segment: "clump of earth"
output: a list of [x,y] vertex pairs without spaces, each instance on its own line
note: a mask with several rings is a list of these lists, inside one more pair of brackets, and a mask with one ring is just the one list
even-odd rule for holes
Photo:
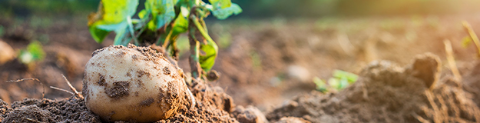
[[[464,90],[462,86],[467,86],[450,76],[445,76],[439,77],[440,71],[439,72],[440,63],[435,55],[427,54],[418,56],[410,65],[402,68],[390,62],[386,61],[373,62],[361,71],[359,80],[354,84],[344,90],[337,93],[322,94],[316,93],[301,95],[297,97],[281,107],[267,114],[267,118],[271,121],[279,120],[284,117],[298,117],[313,122],[422,122],[426,123],[435,122],[480,122],[480,111],[477,105],[470,99],[471,94]],[[476,90],[480,89],[477,86]]]

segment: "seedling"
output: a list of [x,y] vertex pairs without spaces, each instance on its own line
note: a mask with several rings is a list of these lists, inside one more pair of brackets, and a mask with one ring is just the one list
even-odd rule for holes
[[465,47],[469,46],[472,42],[474,43],[477,50],[477,57],[480,57],[480,42],[476,34],[468,22],[465,21],[462,23],[466,31],[469,35],[470,36],[465,37],[462,42],[462,45]]
[[18,57],[19,61],[24,64],[28,65],[34,63],[34,62],[43,60],[45,56],[45,52],[43,51],[42,46],[39,41],[33,41],[28,45],[26,49],[22,49],[19,54]]
[[314,78],[313,81],[317,86],[317,90],[323,92],[328,92],[334,90],[338,91],[342,90],[352,84],[356,82],[358,78],[358,76],[352,73],[351,73],[344,71],[339,70],[335,70],[333,74],[333,77],[328,80],[328,85],[322,80],[317,77]]
[[114,40],[114,45],[126,45],[132,42],[136,45],[148,45],[155,44],[161,46],[165,50],[167,54],[175,58],[178,58],[177,40],[180,34],[186,33],[189,39],[190,49],[190,64],[192,71],[192,77],[199,78],[201,73],[208,72],[213,66],[217,56],[218,48],[216,44],[208,34],[207,28],[203,19],[207,17],[211,12],[217,19],[225,19],[234,14],[238,14],[243,11],[237,4],[233,3],[229,0],[209,0],[210,4],[199,0],[146,0],[144,9],[138,12],[139,19],[131,18],[136,12],[138,4],[138,0],[101,0],[97,13],[92,13],[89,17],[88,25],[92,36],[98,43],[102,43],[106,36],[111,32],[117,33]]
[[328,86],[324,81],[317,77],[314,77],[313,81],[316,85],[317,87],[316,89],[321,92],[327,92],[328,90]]

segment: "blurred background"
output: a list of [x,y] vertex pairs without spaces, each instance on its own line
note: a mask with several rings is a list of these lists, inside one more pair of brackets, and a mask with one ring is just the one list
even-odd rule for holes
[[[243,9],[242,13],[224,20],[218,20],[212,17],[207,19],[209,32],[220,47],[220,54],[213,69],[218,71],[221,75],[220,79],[209,83],[223,88],[232,97],[237,105],[253,105],[266,112],[285,103],[285,101],[303,93],[318,92],[317,81],[326,81],[332,78],[336,70],[357,74],[370,62],[376,60],[389,60],[404,66],[417,54],[431,52],[438,55],[445,62],[443,40],[450,40],[459,63],[475,59],[475,47],[462,44],[462,40],[468,36],[461,24],[462,21],[470,22],[474,30],[478,30],[480,25],[480,0],[475,0],[231,0]],[[26,98],[40,98],[44,92],[46,98],[54,99],[69,97],[68,93],[50,89],[49,86],[67,88],[61,75],[65,75],[77,89],[81,89],[84,67],[94,50],[113,44],[114,33],[110,34],[102,44],[98,44],[92,39],[87,26],[87,15],[96,11],[99,0],[0,0],[0,41],[0,50],[12,49],[3,53],[10,52],[10,57],[0,57],[0,98],[8,103]],[[33,42],[37,42],[41,45],[45,55],[37,63],[25,65],[19,60],[20,54]],[[187,56],[188,39],[184,36],[178,39],[180,49],[182,54],[179,62],[184,71],[189,71]],[[11,80],[16,80],[22,78],[38,78],[40,82],[28,81],[17,83],[5,82]],[[139,10],[143,8],[144,0],[140,0]]]
[[[447,0],[395,0],[391,1],[379,0],[364,0],[360,1],[356,0],[298,0],[294,1],[288,0],[231,0],[244,8],[243,13],[235,17],[242,18],[250,18],[254,19],[259,18],[284,17],[289,18],[316,18],[328,16],[351,16],[355,17],[364,16],[383,16],[414,15],[437,15],[458,14],[473,13],[479,11],[478,5],[480,1],[476,0],[459,0],[455,1]],[[59,1],[53,0],[38,1],[34,0],[24,0],[20,1],[12,0],[0,0],[0,8],[2,16],[9,17],[27,17],[35,15],[40,16],[61,16],[67,18],[89,13],[96,10],[98,4],[98,0],[63,0]],[[143,4],[140,5],[139,9],[142,9]],[[140,0],[142,4],[145,0]],[[208,2],[208,0],[203,1]]]

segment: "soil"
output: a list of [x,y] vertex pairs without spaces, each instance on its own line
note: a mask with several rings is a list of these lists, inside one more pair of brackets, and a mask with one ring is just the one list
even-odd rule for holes
[[472,99],[477,105],[478,106],[480,107],[480,75],[480,62],[478,61],[476,62],[475,62],[468,67],[466,67],[470,70],[463,76],[464,80],[464,86],[463,86],[466,91],[471,93]]
[[[461,26],[461,21],[466,20],[472,24],[473,29],[480,29],[480,18],[472,16],[447,16],[443,17],[426,17],[419,20],[408,18],[392,18],[348,19],[324,25],[314,21],[278,21],[273,22],[267,21],[251,22],[244,24],[236,22],[216,22],[208,29],[214,40],[219,41],[227,31],[232,40],[228,46],[220,47],[220,52],[214,68],[219,74],[218,80],[211,82],[198,82],[190,87],[195,96],[197,104],[193,110],[188,107],[180,107],[176,115],[160,122],[268,122],[343,122],[478,122],[480,99],[480,62],[471,62],[477,60],[474,47],[462,48],[460,40],[467,35]],[[92,52],[112,44],[114,35],[109,35],[102,44],[95,43],[91,37],[85,22],[77,21],[82,19],[55,22],[55,26],[42,29],[35,29],[26,24],[13,27],[14,19],[2,18],[0,24],[7,30],[4,36],[0,38],[17,51],[28,45],[31,40],[42,35],[47,35],[50,41],[41,42],[47,55],[44,60],[35,64],[33,70],[15,60],[0,65],[0,109],[0,121],[5,122],[58,122],[62,121],[93,122],[102,122],[99,118],[87,110],[82,100],[67,93],[48,87],[69,88],[62,77],[63,73],[74,87],[81,90],[85,65],[92,56]],[[354,84],[342,91],[324,94],[316,91],[312,78],[328,79],[336,68],[361,75],[360,79]],[[443,41],[451,40],[455,56],[463,79],[460,81],[453,79],[450,69],[446,64]],[[187,53],[180,56],[179,64],[184,72],[190,72]],[[416,54],[422,54],[428,51],[438,56],[437,58],[427,55],[412,62]],[[26,81],[12,82],[6,81],[24,79]],[[38,82],[27,78],[38,78]],[[167,75],[170,70],[162,69]],[[389,60],[387,61],[372,62],[377,60]]]
[[[313,93],[297,97],[285,105],[266,115],[269,120],[278,120],[285,116],[289,116],[300,117],[313,122],[476,122],[480,121],[480,111],[478,107],[469,97],[470,94],[463,90],[460,82],[455,80],[450,77],[444,77],[440,80],[430,79],[437,78],[438,71],[431,71],[438,69],[439,63],[436,56],[428,55],[418,57],[412,64],[404,68],[399,67],[391,62],[383,61],[372,63],[361,72],[359,80],[351,86],[340,92],[323,95],[317,93]],[[432,85],[436,80],[439,83]]]
[[[89,111],[86,106],[84,100],[76,97],[69,97],[71,98],[60,100],[55,100],[45,99],[41,100],[37,99],[25,99],[22,101],[18,101],[12,104],[11,107],[6,105],[6,103],[0,100],[1,115],[0,119],[5,118],[1,121],[6,123],[13,122],[102,122],[99,116],[96,115]],[[191,109],[186,104],[182,107],[180,107],[176,115],[164,120],[156,121],[160,123],[177,122],[239,122],[233,117],[240,115],[247,115],[246,113],[232,110],[234,105],[230,96],[224,93],[222,88],[216,87],[210,87],[202,81],[195,81],[196,84],[191,87],[192,91],[196,99],[196,106]],[[231,111],[240,113],[229,114]],[[257,116],[253,115],[253,119],[255,120]]]
[[[474,29],[479,29],[479,18],[470,18],[454,16],[437,17],[437,26],[428,22],[432,17],[426,17],[422,24],[415,24],[414,19],[398,18],[388,19],[380,18],[340,20],[335,23],[331,23],[326,27],[320,28],[316,22],[305,21],[297,22],[286,22],[278,24],[273,23],[247,24],[237,24],[232,22],[231,26],[214,23],[211,30],[219,30],[219,32],[213,32],[214,37],[221,37],[221,31],[229,30],[233,40],[228,48],[221,49],[217,62],[213,69],[218,71],[222,76],[215,83],[226,90],[227,94],[231,95],[238,105],[252,105],[265,112],[270,111],[296,96],[316,89],[312,81],[313,76],[326,80],[332,76],[332,72],[336,69],[352,72],[357,74],[372,61],[379,60],[386,60],[394,62],[400,65],[407,65],[416,54],[428,52],[438,55],[442,61],[445,61],[445,54],[443,42],[445,39],[452,41],[455,56],[459,66],[467,64],[475,59],[473,52],[477,52],[473,46],[466,48],[462,47],[460,40],[467,35],[460,24],[463,19],[471,23]],[[451,74],[445,64],[440,75]],[[180,65],[188,71],[188,63],[180,61]],[[387,25],[392,22],[393,28]],[[257,96],[260,92],[264,96]],[[464,73],[469,71],[460,71]]]

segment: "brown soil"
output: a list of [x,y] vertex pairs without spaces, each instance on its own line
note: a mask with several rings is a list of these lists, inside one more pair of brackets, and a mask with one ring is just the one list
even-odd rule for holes
[[300,117],[313,122],[476,122],[480,121],[480,111],[473,101],[468,98],[468,93],[463,90],[460,83],[448,77],[444,77],[436,84],[432,85],[430,84],[436,82],[438,71],[431,71],[438,69],[439,63],[436,56],[428,55],[420,56],[410,65],[404,68],[401,68],[390,62],[385,61],[373,62],[360,73],[360,77],[358,81],[341,92],[325,94],[313,93],[297,97],[285,105],[266,115],[269,120],[278,120],[283,117],[288,116]]
[[86,107],[83,99],[79,99],[74,97],[71,98],[57,101],[55,100],[43,99],[45,100],[31,99],[25,99],[21,101],[16,102],[11,105],[11,109],[5,114],[5,119],[2,120],[3,123],[20,122],[59,122],[63,121],[68,122],[101,122],[99,117],[91,113]]
[[473,95],[471,95],[474,102],[480,107],[480,69],[480,62],[478,61],[467,67],[467,69],[469,69],[463,77],[464,79],[464,86],[463,86],[466,91],[471,93]]
[[[14,122],[102,122],[99,117],[88,110],[83,99],[80,99],[75,97],[71,97],[63,100],[53,100],[45,99],[41,100],[35,99],[27,99],[13,103],[11,106],[7,106],[4,102],[0,100],[0,112],[5,115],[0,115],[0,119],[6,117],[1,121],[5,123]],[[183,107],[180,107],[176,115],[167,119],[158,121],[159,123],[176,122],[238,122],[235,118],[235,116],[246,115],[251,115],[246,112],[234,111],[235,113],[230,114],[233,110],[234,105],[231,97],[224,93],[222,88],[216,87],[210,87],[205,85],[203,81],[197,81],[195,85],[193,85],[191,89],[196,99],[196,106],[190,110],[186,103]],[[259,116],[253,115],[254,120]]]

